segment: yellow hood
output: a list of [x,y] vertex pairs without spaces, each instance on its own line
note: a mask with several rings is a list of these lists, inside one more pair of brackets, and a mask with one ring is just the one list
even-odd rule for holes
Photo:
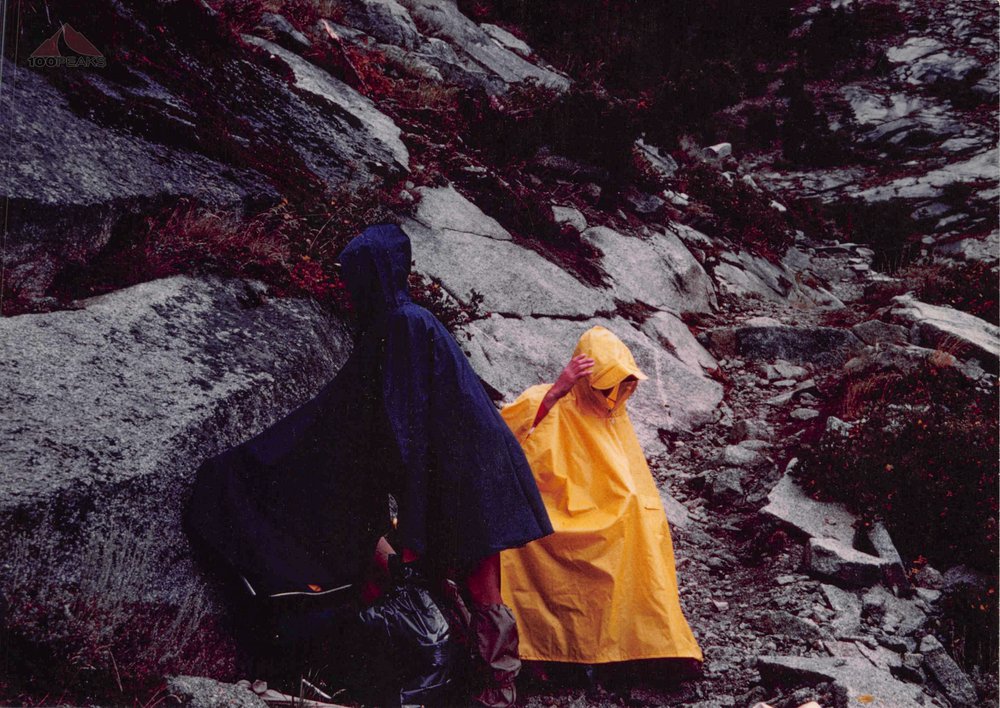
[[579,380],[574,387],[574,398],[586,413],[603,417],[619,415],[624,409],[625,402],[635,388],[635,383],[622,385],[630,377],[638,381],[644,380],[648,377],[640,370],[627,346],[609,330],[601,326],[595,326],[581,336],[572,356],[586,355],[595,361],[590,377]]

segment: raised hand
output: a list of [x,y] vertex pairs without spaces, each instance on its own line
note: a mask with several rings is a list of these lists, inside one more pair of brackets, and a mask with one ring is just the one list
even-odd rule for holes
[[592,371],[594,363],[593,359],[581,354],[573,357],[564,369],[550,390],[550,393],[554,399],[559,399],[568,393],[579,379],[589,375]]
[[594,360],[584,355],[579,355],[574,357],[564,369],[556,381],[543,398],[538,410],[532,426],[532,430],[541,422],[557,401],[568,393],[579,379],[589,375],[593,368]]

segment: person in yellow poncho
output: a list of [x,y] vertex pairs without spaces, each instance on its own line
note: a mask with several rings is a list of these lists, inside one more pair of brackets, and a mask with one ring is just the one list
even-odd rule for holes
[[702,653],[680,607],[670,531],[660,497],[624,404],[640,380],[646,379],[626,346],[608,329],[598,326],[581,335],[572,360],[555,384],[533,386],[501,412],[525,450],[555,532],[524,547],[501,553],[502,598],[512,609],[520,629],[520,657],[525,660],[595,664],[645,659],[680,658],[702,661]]

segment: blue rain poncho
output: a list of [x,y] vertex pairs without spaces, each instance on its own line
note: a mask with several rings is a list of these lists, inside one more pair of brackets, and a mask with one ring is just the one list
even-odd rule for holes
[[463,569],[501,550],[518,547],[553,531],[525,456],[454,339],[431,313],[411,301],[408,293],[411,253],[409,238],[396,226],[374,226],[355,238],[341,254],[342,276],[351,293],[361,329],[351,355],[341,371],[314,398],[253,439],[206,462],[199,471],[187,517],[190,532],[266,594],[324,592],[359,580],[385,527],[388,493],[395,495],[399,511],[398,544],[425,556],[437,566]]

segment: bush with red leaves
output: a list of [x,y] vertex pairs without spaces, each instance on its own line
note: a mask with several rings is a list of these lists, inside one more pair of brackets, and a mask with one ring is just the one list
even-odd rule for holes
[[710,164],[693,159],[685,165],[680,175],[680,189],[688,193],[709,210],[705,216],[714,230],[713,236],[720,236],[738,245],[766,257],[774,257],[783,253],[793,243],[794,235],[788,222],[781,212],[771,206],[771,197],[738,179],[728,178]]

